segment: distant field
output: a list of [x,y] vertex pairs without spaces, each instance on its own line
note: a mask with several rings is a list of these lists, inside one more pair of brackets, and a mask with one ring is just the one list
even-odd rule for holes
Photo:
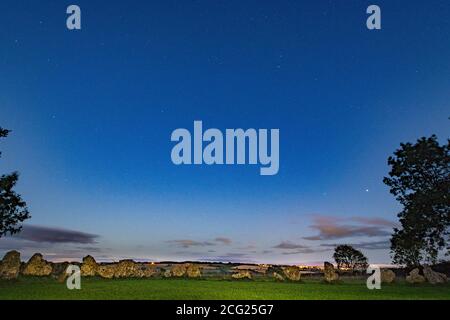
[[11,299],[60,299],[64,300],[77,299],[133,299],[168,300],[184,299],[193,300],[212,299],[216,300],[229,299],[270,299],[275,300],[284,299],[288,300],[307,299],[450,299],[450,284],[434,286],[428,284],[418,285],[411,285],[403,282],[391,285],[383,285],[381,290],[368,290],[364,282],[351,280],[338,284],[326,284],[316,280],[306,280],[299,283],[281,283],[270,281],[241,281],[207,280],[167,279],[157,279],[133,280],[129,279],[111,280],[82,278],[82,290],[69,291],[64,284],[59,283],[52,279],[42,278],[21,278],[12,282],[0,281],[0,300]]

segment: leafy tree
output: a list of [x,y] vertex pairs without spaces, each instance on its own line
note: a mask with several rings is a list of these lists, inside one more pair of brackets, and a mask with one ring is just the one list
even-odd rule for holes
[[335,248],[335,253],[334,251],[333,257],[337,264],[338,269],[350,269],[353,271],[359,271],[367,269],[368,265],[368,260],[361,251],[358,250],[349,245],[340,245]]
[[403,209],[398,215],[402,227],[394,228],[394,233],[391,239],[391,251],[394,263],[416,266],[423,262],[435,263],[440,252],[446,248],[449,253],[450,249],[448,243],[449,238],[450,216],[450,139],[442,147],[437,140],[437,136],[433,135],[429,138],[423,137],[414,144],[408,143],[401,144],[400,148],[394,152],[394,156],[389,157],[388,163],[391,168],[389,176],[384,178],[384,183],[390,187],[390,191],[402,205]]
[[[16,193],[13,189],[17,182],[19,177],[18,172],[14,172],[8,175],[1,175],[0,178],[0,238],[8,233],[12,235],[20,231],[22,227],[19,224],[30,217],[26,204],[22,199],[20,195]],[[10,131],[0,127],[0,138],[7,137]]]

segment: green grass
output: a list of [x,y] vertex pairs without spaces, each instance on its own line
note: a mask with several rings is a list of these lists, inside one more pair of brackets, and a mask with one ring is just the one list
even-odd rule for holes
[[66,288],[65,283],[59,283],[53,279],[43,278],[21,278],[14,281],[0,281],[0,300],[11,299],[61,299],[65,300],[76,299],[159,299],[169,300],[184,299],[192,300],[211,299],[215,300],[228,299],[266,299],[271,300],[286,299],[290,300],[297,299],[450,299],[450,284],[434,286],[428,284],[418,285],[412,285],[402,282],[390,285],[383,285],[381,290],[368,290],[363,281],[351,280],[332,285],[323,283],[317,280],[306,280],[299,283],[281,283],[270,281],[242,281],[208,280],[168,279],[130,279],[110,280],[86,278],[82,278],[82,289],[70,291]]

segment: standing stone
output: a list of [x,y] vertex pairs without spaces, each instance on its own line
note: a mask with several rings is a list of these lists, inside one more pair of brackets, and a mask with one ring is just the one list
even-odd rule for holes
[[154,277],[158,275],[159,273],[158,269],[153,265],[149,263],[143,263],[140,267],[142,274],[143,277],[146,278]]
[[238,272],[233,274],[232,277],[234,279],[247,279],[251,280],[252,278],[252,276],[250,272],[248,271],[240,271]]
[[437,284],[446,283],[447,281],[448,280],[446,275],[445,274],[434,271],[428,265],[424,265],[423,269],[423,273],[427,281],[431,284]]
[[107,279],[111,279],[114,277],[116,270],[116,265],[114,264],[107,264],[105,265],[99,265],[97,268],[97,274],[101,277]]
[[20,253],[16,251],[9,251],[11,252],[7,252],[0,263],[0,279],[10,280],[15,279],[18,277],[20,270],[21,264],[20,257]]
[[381,282],[384,283],[391,283],[395,281],[396,276],[394,272],[392,270],[388,269],[381,269]]
[[329,283],[336,282],[339,278],[339,276],[337,272],[336,273],[333,264],[328,262],[324,262],[324,280]]
[[70,275],[67,271],[70,265],[68,262],[63,262],[65,263],[60,263],[54,264],[52,274],[53,277],[56,278],[59,283],[62,283],[66,281],[66,280]]
[[412,284],[421,283],[425,282],[425,277],[419,274],[420,270],[418,268],[414,268],[406,278],[406,280],[407,282]]
[[287,279],[291,280],[292,281],[299,281],[301,277],[301,273],[299,268],[295,266],[291,266],[287,267],[284,267],[282,268],[283,272]]
[[117,278],[138,278],[143,277],[143,273],[139,267],[138,263],[137,265],[133,260],[122,260],[116,265],[115,276]]
[[276,281],[283,281],[285,280],[283,276],[276,272],[275,273],[274,271],[273,276]]
[[186,264],[176,264],[172,266],[171,271],[171,275],[174,277],[181,277],[185,275],[188,267]]
[[189,278],[196,278],[201,277],[201,270],[199,266],[194,264],[189,264],[189,265],[187,268],[186,273]]
[[23,275],[32,276],[47,276],[51,275],[52,271],[53,268],[51,263],[44,260],[42,254],[39,253],[35,253],[30,259],[25,265],[25,266],[22,272]]
[[95,276],[97,272],[98,266],[98,265],[95,260],[92,256],[89,255],[85,257],[84,256],[83,261],[81,267],[81,275],[84,276]]
[[62,273],[65,273],[69,264],[69,262],[62,262],[58,263],[53,263],[52,276],[57,277]]
[[165,278],[169,278],[173,275],[172,274],[170,269],[166,269],[168,270],[165,270],[164,274],[163,274]]

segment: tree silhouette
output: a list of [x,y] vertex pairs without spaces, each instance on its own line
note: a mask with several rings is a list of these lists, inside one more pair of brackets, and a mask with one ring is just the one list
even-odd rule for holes
[[[26,204],[22,199],[20,195],[13,190],[18,180],[19,176],[17,172],[14,172],[8,175],[1,175],[0,178],[0,238],[8,233],[11,235],[21,231],[22,226],[19,224],[30,217]],[[10,131],[0,127],[0,138],[7,137]]]
[[338,245],[335,249],[333,256],[337,264],[338,269],[350,269],[353,271],[360,271],[366,269],[368,266],[368,261],[362,252],[356,249],[349,245]]
[[403,206],[403,210],[398,215],[402,227],[394,229],[394,233],[391,239],[391,249],[394,263],[405,264],[409,266],[416,266],[425,261],[432,263],[436,263],[439,252],[447,247],[447,251],[450,249],[448,245],[450,221],[450,140],[447,140],[447,144],[440,146],[434,134],[429,138],[423,137],[414,144],[409,143],[401,144],[400,148],[394,152],[394,156],[389,157],[388,164],[392,167],[389,176],[384,178],[384,183],[390,187],[390,191]]

